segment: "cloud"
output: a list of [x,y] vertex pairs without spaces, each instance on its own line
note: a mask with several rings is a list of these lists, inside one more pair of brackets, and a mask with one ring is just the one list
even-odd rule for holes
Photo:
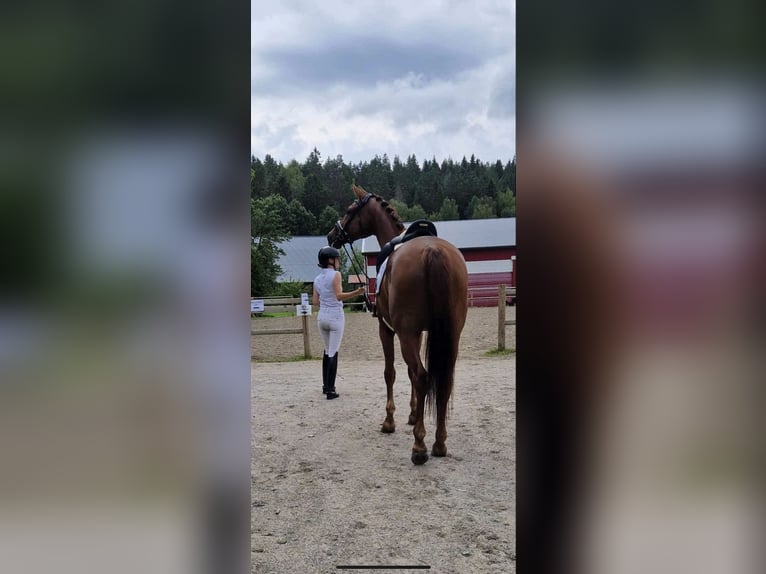
[[387,38],[373,38],[351,37],[337,40],[322,46],[308,46],[268,49],[259,55],[269,72],[264,75],[268,82],[261,83],[254,89],[263,93],[263,89],[284,91],[311,88],[318,89],[340,85],[352,84],[358,86],[367,86],[392,81],[414,74],[426,80],[444,79],[481,63],[478,55],[458,46],[443,46],[423,41],[406,44]]
[[515,65],[509,65],[503,72],[499,74],[491,89],[490,100],[488,112],[488,116],[495,119],[500,118],[509,118],[515,115],[515,99],[516,92],[515,73]]
[[473,153],[484,160],[508,159],[515,154],[514,75],[513,69],[514,17],[508,3],[489,1],[466,3],[428,1],[410,4],[401,2],[353,3],[335,0],[316,4],[294,0],[285,4],[253,7],[251,149],[257,157],[269,153],[280,161],[301,160],[316,146],[325,157],[339,155],[350,161],[368,160],[375,154],[406,156],[414,152],[419,159],[469,156]]

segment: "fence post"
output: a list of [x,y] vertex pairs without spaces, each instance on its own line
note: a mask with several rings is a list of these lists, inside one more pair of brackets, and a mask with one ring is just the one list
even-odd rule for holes
[[302,321],[302,326],[304,349],[304,358],[309,359],[311,358],[310,343],[308,328],[308,316],[304,315],[301,317]]
[[505,284],[500,284],[498,287],[498,351],[502,351],[505,350],[506,312],[506,288]]

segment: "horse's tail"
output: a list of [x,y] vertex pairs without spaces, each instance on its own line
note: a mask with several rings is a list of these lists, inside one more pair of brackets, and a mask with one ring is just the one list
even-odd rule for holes
[[433,411],[434,400],[439,405],[440,400],[447,401],[451,395],[454,379],[454,367],[458,351],[450,292],[453,287],[445,254],[436,246],[429,246],[424,250],[423,259],[428,297],[429,315],[428,337],[426,343],[426,356],[428,384],[426,403],[429,411]]

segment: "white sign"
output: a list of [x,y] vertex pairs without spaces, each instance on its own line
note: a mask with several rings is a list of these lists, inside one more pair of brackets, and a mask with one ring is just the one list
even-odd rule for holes
[[253,313],[260,313],[264,312],[264,301],[260,299],[251,299],[250,312]]
[[308,306],[309,304],[308,294],[306,293],[301,293],[301,305],[304,306]]
[[308,304],[304,305],[296,305],[296,315],[299,316],[311,316],[312,312],[312,306]]

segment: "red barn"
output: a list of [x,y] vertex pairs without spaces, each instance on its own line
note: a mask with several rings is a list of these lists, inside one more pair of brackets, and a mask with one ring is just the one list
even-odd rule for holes
[[[497,218],[454,221],[442,221],[434,222],[439,236],[453,244],[461,251],[466,261],[469,277],[469,306],[497,306],[498,284],[516,287],[516,218]],[[374,236],[362,240],[361,251],[366,261],[370,299],[374,301],[376,269],[376,260],[380,247]]]

